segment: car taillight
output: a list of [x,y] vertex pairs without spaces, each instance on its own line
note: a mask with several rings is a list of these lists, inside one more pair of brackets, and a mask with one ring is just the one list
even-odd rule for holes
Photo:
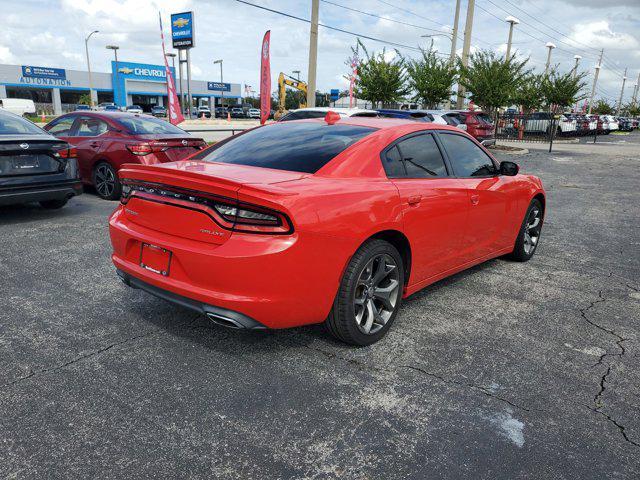
[[141,156],[150,154],[153,151],[151,145],[144,143],[142,144],[131,144],[126,146],[126,147],[132,154]]
[[77,150],[75,147],[68,145],[57,145],[53,147],[53,157],[68,159],[77,157]]
[[148,195],[167,197],[173,203],[187,206],[191,204],[201,205],[215,212],[216,216],[210,215],[221,227],[231,231],[247,233],[278,234],[288,234],[293,232],[293,226],[285,214],[269,208],[242,202],[235,202],[231,199],[220,197],[203,192],[199,192],[156,184],[139,184],[123,178],[121,204],[127,204],[130,199],[136,196],[143,198]]

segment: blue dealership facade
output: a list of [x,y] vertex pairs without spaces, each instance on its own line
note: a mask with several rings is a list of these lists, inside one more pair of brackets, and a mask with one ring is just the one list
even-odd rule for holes
[[[38,111],[50,114],[59,114],[73,110],[79,102],[80,97],[89,93],[89,75],[87,71],[72,70],[63,68],[26,65],[0,65],[0,98],[31,98],[36,103]],[[166,105],[166,74],[164,65],[158,65],[121,61],[112,61],[110,73],[92,72],[91,77],[93,99],[96,104],[103,102],[113,102],[122,107],[133,104],[141,105],[145,110],[150,110],[154,105]],[[223,99],[226,106],[241,102],[241,84],[201,80],[192,80],[190,86],[194,105],[220,105]],[[186,100],[187,87],[186,77],[182,82],[182,89]],[[175,71],[171,66],[178,89],[180,83]]]

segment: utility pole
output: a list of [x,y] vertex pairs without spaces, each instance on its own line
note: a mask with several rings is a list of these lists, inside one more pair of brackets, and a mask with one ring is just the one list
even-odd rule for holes
[[318,32],[319,0],[312,0],[312,6],[310,32],[309,57],[308,74],[307,107],[315,107],[316,76],[317,70],[317,54]]
[[551,56],[552,50],[557,47],[554,43],[550,42],[546,43],[546,48],[548,48],[548,54],[545,69],[545,77],[547,74],[550,66]]
[[636,106],[638,91],[640,87],[640,74],[639,72],[638,78],[634,86],[634,91],[632,99],[632,106],[634,107]]
[[582,57],[579,55],[575,55],[574,57],[575,61],[575,65],[573,71],[573,77],[576,79],[579,62]]
[[[468,64],[468,60],[471,43],[471,37],[472,31],[475,0],[468,0],[467,12],[465,24],[465,28],[463,44],[462,59],[462,64],[465,68]],[[456,102],[457,109],[463,109],[464,101],[465,88],[459,83],[458,88],[457,104]]]
[[621,111],[622,107],[622,102],[624,91],[625,85],[627,78],[627,68],[625,68],[620,96],[619,98],[617,112],[615,112],[619,115]]
[[453,30],[451,42],[450,63],[453,67],[455,61],[456,55],[456,47],[458,32],[459,21],[460,7],[461,0],[456,0],[456,5],[455,10]]
[[183,64],[187,61],[183,59],[183,54],[184,49],[178,49],[179,74],[179,91],[181,111],[184,115],[185,101],[183,91]]
[[595,68],[594,80],[590,97],[588,113],[591,114],[595,92],[596,87],[603,56],[603,49],[601,49],[601,52],[599,58],[598,63]]
[[518,19],[512,16],[508,16],[505,20],[510,25],[509,28],[508,42],[507,43],[506,58],[507,62],[510,58],[510,55],[512,43],[512,37],[514,25],[516,25],[520,23]]

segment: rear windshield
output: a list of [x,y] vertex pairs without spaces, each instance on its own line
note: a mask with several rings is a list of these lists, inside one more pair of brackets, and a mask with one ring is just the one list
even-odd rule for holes
[[0,109],[0,135],[13,135],[17,134],[36,135],[40,135],[44,133],[41,129],[28,120],[22,118],[16,115],[4,112]]
[[166,121],[149,116],[141,117],[118,118],[118,122],[128,131],[133,134],[185,134],[185,132],[179,128],[174,126]]
[[315,173],[332,159],[348,147],[376,130],[368,127],[348,125],[329,125],[322,123],[278,123],[252,130],[228,141],[215,148],[203,159],[204,161],[244,165],[307,173]]
[[493,122],[490,116],[486,114],[482,113],[477,113],[479,114],[475,114],[476,118],[482,123],[492,124]]

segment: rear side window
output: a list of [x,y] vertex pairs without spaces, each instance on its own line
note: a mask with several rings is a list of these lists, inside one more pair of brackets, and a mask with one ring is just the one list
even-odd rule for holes
[[406,172],[406,177],[412,178],[446,177],[447,173],[442,155],[432,135],[430,134],[420,134],[401,141],[397,144]]
[[75,136],[80,136],[93,137],[98,136],[104,133],[108,130],[108,125],[103,121],[96,118],[90,117],[82,117],[79,121],[76,128],[76,132]]
[[492,176],[497,174],[497,169],[491,158],[478,146],[471,140],[461,135],[440,133],[440,138],[445,149],[456,176],[462,177]]
[[397,146],[393,146],[392,148],[387,151],[383,158],[383,166],[388,177],[389,178],[401,178],[405,176],[405,171],[401,156]]
[[244,165],[307,173],[315,173],[332,159],[348,147],[377,130],[369,127],[346,125],[329,125],[317,122],[291,123],[284,122],[254,129],[213,148],[203,161]]

